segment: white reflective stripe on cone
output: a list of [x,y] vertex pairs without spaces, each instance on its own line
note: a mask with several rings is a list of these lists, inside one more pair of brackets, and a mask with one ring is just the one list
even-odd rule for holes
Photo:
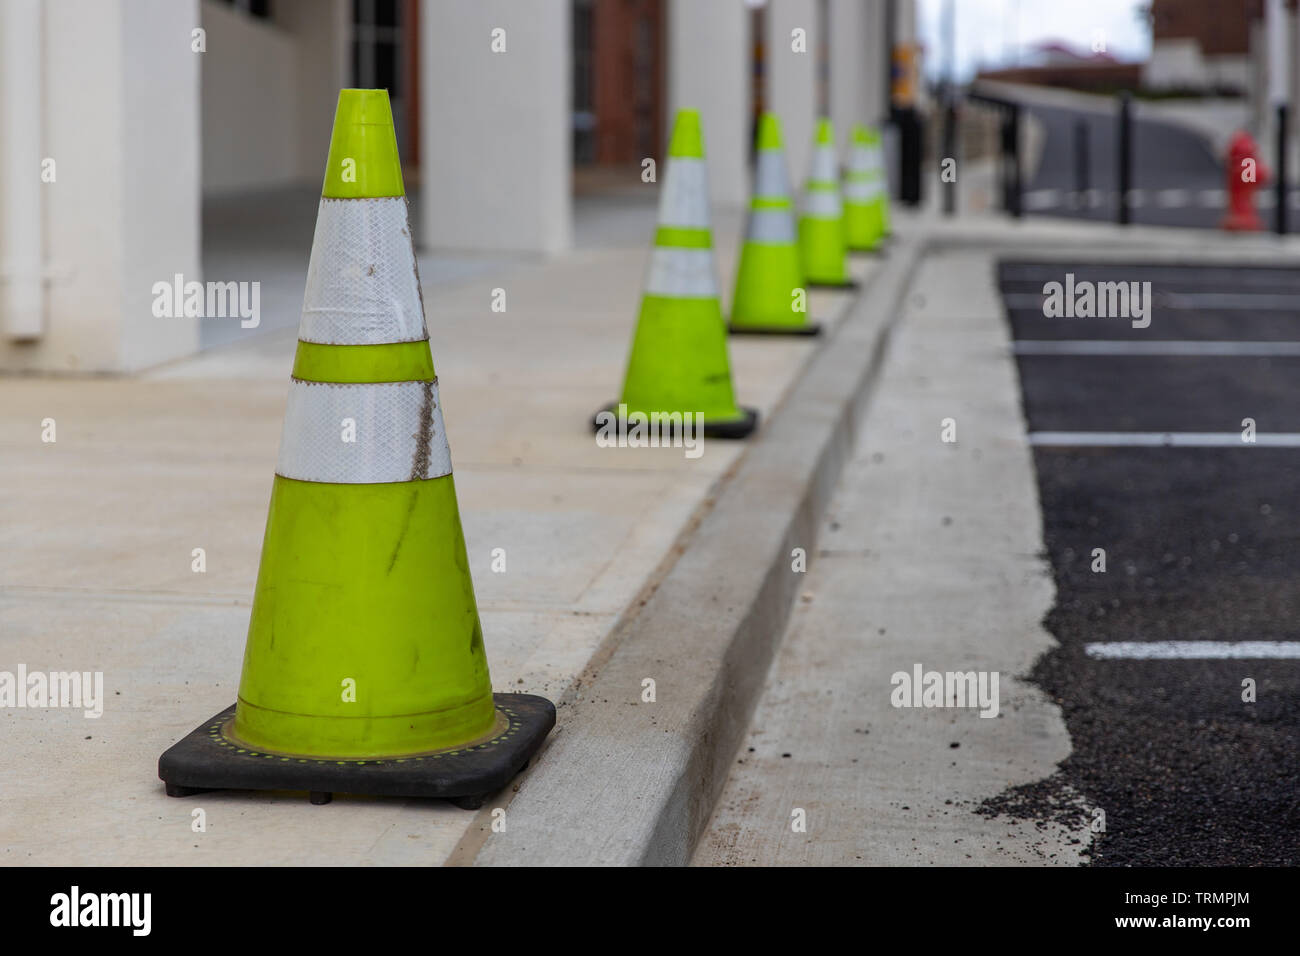
[[436,381],[369,384],[339,384],[308,382],[292,378],[286,408],[277,474],[283,477],[312,482],[357,484],[402,482],[444,476],[452,473],[450,455],[440,408]]
[[872,157],[870,148],[858,144],[850,149],[847,166],[850,172],[865,172],[874,170],[875,166]]
[[715,277],[712,250],[707,248],[657,247],[653,248],[645,289],[646,293],[659,296],[682,298],[711,298],[717,296],[717,286]]
[[792,209],[760,209],[751,211],[746,238],[751,241],[778,244],[795,242],[797,235],[796,226]]
[[792,193],[783,151],[779,150],[759,150],[757,156],[754,196],[764,198],[789,198]]
[[832,181],[838,178],[838,172],[835,149],[831,146],[824,145],[815,147],[813,152],[811,170],[809,180]]
[[843,190],[844,201],[861,203],[870,201],[876,198],[880,191],[877,180],[861,180],[849,179],[844,183]]
[[423,340],[428,338],[419,290],[405,197],[368,199],[322,199],[319,206],[305,290],[299,336],[302,341],[324,344],[380,344]]
[[841,216],[842,210],[839,192],[830,190],[806,190],[802,211],[806,215],[816,218],[837,218]]
[[669,158],[660,201],[658,225],[662,227],[691,228],[709,228],[709,203],[707,181],[707,168],[703,159],[689,158]]

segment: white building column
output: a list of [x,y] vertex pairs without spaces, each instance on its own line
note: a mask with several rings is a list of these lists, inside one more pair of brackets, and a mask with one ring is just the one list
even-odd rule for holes
[[572,240],[571,6],[568,0],[457,0],[422,0],[420,11],[421,168],[422,226],[416,242],[427,248],[558,253],[570,247]]
[[667,13],[667,140],[676,111],[681,108],[696,108],[701,112],[711,199],[715,204],[741,204],[749,200],[749,159],[752,121],[750,7],[741,0],[670,0]]
[[191,50],[191,31],[200,26],[198,0],[89,0],[44,4],[42,48],[44,88],[30,91],[41,98],[41,129],[27,131],[41,141],[42,164],[35,169],[5,170],[0,179],[0,206],[10,192],[39,190],[44,236],[45,326],[39,337],[26,343],[0,339],[0,368],[69,371],[131,371],[194,352],[198,346],[198,319],[153,315],[154,283],[171,282],[178,272],[187,281],[201,281],[199,145],[201,53]]
[[[811,144],[817,117],[816,88],[817,53],[820,34],[817,12],[818,0],[769,0],[766,7],[765,68],[765,95],[768,108],[777,113],[781,121],[787,160],[792,178],[797,185],[807,176]],[[802,52],[795,52],[795,30],[803,30]],[[837,138],[843,140],[844,131],[836,129]]]
[[41,168],[43,119],[41,109],[42,10],[39,0],[12,0],[0,7],[0,181],[14,184],[4,192],[0,208],[0,334],[11,340],[37,339],[44,329],[44,218],[42,212],[43,199],[39,178],[32,173]]
[[869,98],[874,87],[869,82],[874,76],[880,83],[884,68],[868,30],[872,12],[866,0],[829,0],[829,22],[826,27],[829,37],[830,73],[829,109],[837,134],[846,141],[854,125],[875,123],[876,118],[874,105]]
[[[174,317],[160,319],[153,316],[154,284],[182,273],[187,280],[204,281],[201,272],[201,170],[200,165],[201,55],[192,51],[192,31],[200,25],[199,4],[193,0],[121,0],[122,115],[116,134],[122,160],[122,263],[125,270],[119,360],[121,369],[139,369],[197,351],[199,339],[198,319]],[[57,113],[68,118],[78,117],[75,105]]]
[[888,83],[890,50],[886,33],[886,0],[863,0],[865,11],[863,22],[864,37],[863,47],[867,63],[865,80],[866,86],[864,94],[867,122],[876,126],[882,125],[889,115],[889,100],[890,92]]

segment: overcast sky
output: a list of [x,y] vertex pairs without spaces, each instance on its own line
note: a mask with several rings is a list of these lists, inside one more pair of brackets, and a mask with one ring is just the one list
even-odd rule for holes
[[[1135,12],[1145,0],[952,0],[956,18],[956,44],[958,79],[967,79],[979,66],[1014,65],[1017,46],[1026,50],[1043,41],[1059,40],[1084,51],[1091,51],[1094,37],[1103,38],[1107,52],[1122,60],[1144,60],[1150,50],[1150,36]],[[947,0],[918,0],[919,29],[926,51],[926,69],[929,76],[942,76],[944,48],[940,22]]]

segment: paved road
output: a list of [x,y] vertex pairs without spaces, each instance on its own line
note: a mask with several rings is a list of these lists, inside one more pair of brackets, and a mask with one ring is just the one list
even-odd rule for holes
[[[1065,782],[1105,812],[1106,829],[1092,851],[1098,865],[1300,864],[1300,660],[1264,658],[1300,638],[1300,447],[1268,447],[1265,438],[1300,444],[1300,276],[1288,269],[1074,265],[1075,280],[1151,281],[1156,303],[1148,329],[1115,319],[1047,319],[1036,300],[1048,281],[1064,281],[1061,264],[1005,263],[999,275],[1017,348],[1025,407],[1035,451],[1046,547],[1059,593],[1046,623],[1062,645],[1039,661],[1032,679],[1062,706],[1075,750],[1062,767]],[[1156,659],[1090,657],[1098,653],[1167,652],[1180,657]],[[1153,433],[1150,447],[1126,447],[1117,433]],[[1243,418],[1254,418],[1259,432],[1254,445],[1241,440]],[[1106,573],[1093,570],[1096,548],[1105,549]],[[1246,653],[1241,659],[1197,659],[1205,653]],[[1246,681],[1254,682],[1256,700],[1242,701]],[[1192,642],[1190,652],[1162,642]],[[1240,649],[1241,642],[1265,642],[1262,647]]]
[[[1034,105],[1028,109],[1042,124],[1046,137],[1040,164],[1025,188],[1023,201],[1025,213],[1110,221],[1116,218],[1118,182],[1117,115]],[[1144,224],[1217,228],[1225,207],[1223,166],[1203,137],[1172,123],[1133,118],[1132,222]],[[1076,158],[1076,127],[1081,124],[1087,129],[1086,174],[1081,181]],[[1268,229],[1272,226],[1273,189],[1267,187],[1257,193],[1257,203]],[[1292,209],[1300,207],[1300,193],[1289,197]],[[1266,157],[1261,157],[1262,165],[1272,165]]]

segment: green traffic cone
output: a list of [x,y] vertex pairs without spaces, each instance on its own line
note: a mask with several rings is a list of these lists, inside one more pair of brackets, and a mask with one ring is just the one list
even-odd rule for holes
[[769,112],[760,116],[756,146],[756,175],[747,228],[738,263],[731,311],[730,330],[735,333],[816,335],[821,330],[819,325],[807,321],[807,302],[790,183],[782,145],[780,123],[776,115]]
[[707,178],[699,111],[683,108],[676,116],[660,198],[658,227],[619,404],[596,413],[595,429],[623,428],[629,416],[652,416],[675,427],[687,415],[699,416],[705,437],[743,438],[755,428],[758,413],[735,404],[727,348],[727,333],[719,302],[710,226]]
[[158,768],[171,796],[218,788],[308,790],[319,803],[335,792],[448,797],[470,806],[506,784],[539,746],[555,720],[551,702],[526,695],[493,695],[461,523],[426,326],[390,105],[384,90],[342,90],[339,99],[311,255],[299,336],[236,705],[206,723],[163,755]]

